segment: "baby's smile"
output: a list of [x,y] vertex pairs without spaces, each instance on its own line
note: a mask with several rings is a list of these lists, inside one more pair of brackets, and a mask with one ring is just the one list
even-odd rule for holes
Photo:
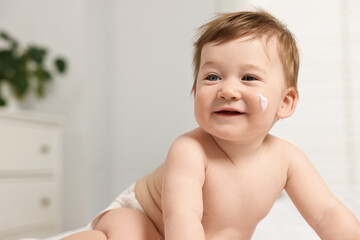
[[245,113],[240,111],[236,109],[230,108],[225,108],[218,110],[214,112],[216,115],[221,116],[227,117],[238,116],[245,114]]

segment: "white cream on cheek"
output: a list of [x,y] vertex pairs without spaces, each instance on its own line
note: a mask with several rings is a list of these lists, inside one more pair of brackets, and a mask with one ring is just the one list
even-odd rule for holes
[[264,95],[259,94],[260,104],[261,104],[262,112],[263,112],[267,109],[268,103],[268,99],[263,96]]

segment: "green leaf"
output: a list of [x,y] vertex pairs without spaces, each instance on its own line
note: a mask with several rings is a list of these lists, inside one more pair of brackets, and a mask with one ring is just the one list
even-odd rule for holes
[[26,94],[29,87],[29,85],[28,76],[26,72],[22,72],[22,71],[20,72],[16,72],[15,76],[11,79],[11,82],[10,82],[13,87],[14,88],[16,97],[21,98],[23,98]]
[[67,68],[67,66],[65,60],[62,58],[56,58],[54,63],[59,73],[65,73]]
[[40,65],[42,65],[45,57],[47,53],[46,49],[33,46],[30,46],[27,51],[29,58],[33,60],[39,64]]
[[42,67],[38,67],[34,73],[34,76],[39,80],[37,81],[42,81],[42,82],[51,80],[52,78],[52,76],[50,72],[46,70]]
[[1,52],[0,50],[0,72],[3,73],[8,67],[9,63],[11,59],[11,52],[6,50],[2,50]]
[[0,37],[11,44],[11,48],[12,50],[16,50],[18,46],[18,42],[5,32],[1,32],[0,35]]
[[13,77],[17,69],[17,64],[18,66],[16,59],[13,55],[12,51],[7,50],[3,50],[1,51],[0,52],[0,78],[3,79],[9,79]]
[[1,96],[0,99],[0,107],[6,106],[6,103],[5,98],[4,100]]
[[5,32],[1,32],[0,35],[1,38],[7,41],[11,41],[12,40],[10,36]]

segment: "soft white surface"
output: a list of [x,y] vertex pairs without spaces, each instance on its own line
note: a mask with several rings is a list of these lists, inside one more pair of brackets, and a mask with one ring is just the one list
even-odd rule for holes
[[[302,217],[293,204],[287,195],[283,193],[276,202],[267,217],[260,222],[252,238],[254,240],[289,240],[287,239],[296,240],[315,240],[320,239]],[[355,215],[360,219],[360,188],[338,188],[333,190],[334,194],[344,202],[346,206],[350,208]],[[81,231],[85,229],[85,227],[75,230],[62,233],[62,234],[44,239],[45,240],[58,240],[75,232]],[[34,238],[25,238],[24,240],[39,240]]]

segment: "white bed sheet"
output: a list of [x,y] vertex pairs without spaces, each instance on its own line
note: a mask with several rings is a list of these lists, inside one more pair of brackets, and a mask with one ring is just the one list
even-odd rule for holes
[[[287,195],[283,193],[276,202],[267,217],[262,220],[258,225],[252,238],[252,240],[286,240],[290,239],[293,240],[316,240],[320,239],[302,217]],[[343,201],[347,207],[349,207],[359,220],[360,218],[360,188],[337,188],[333,190],[334,194]],[[81,231],[85,229],[85,227],[65,232],[58,235],[43,239],[44,240],[58,240],[73,233]],[[35,238],[24,238],[20,240],[40,240]]]

